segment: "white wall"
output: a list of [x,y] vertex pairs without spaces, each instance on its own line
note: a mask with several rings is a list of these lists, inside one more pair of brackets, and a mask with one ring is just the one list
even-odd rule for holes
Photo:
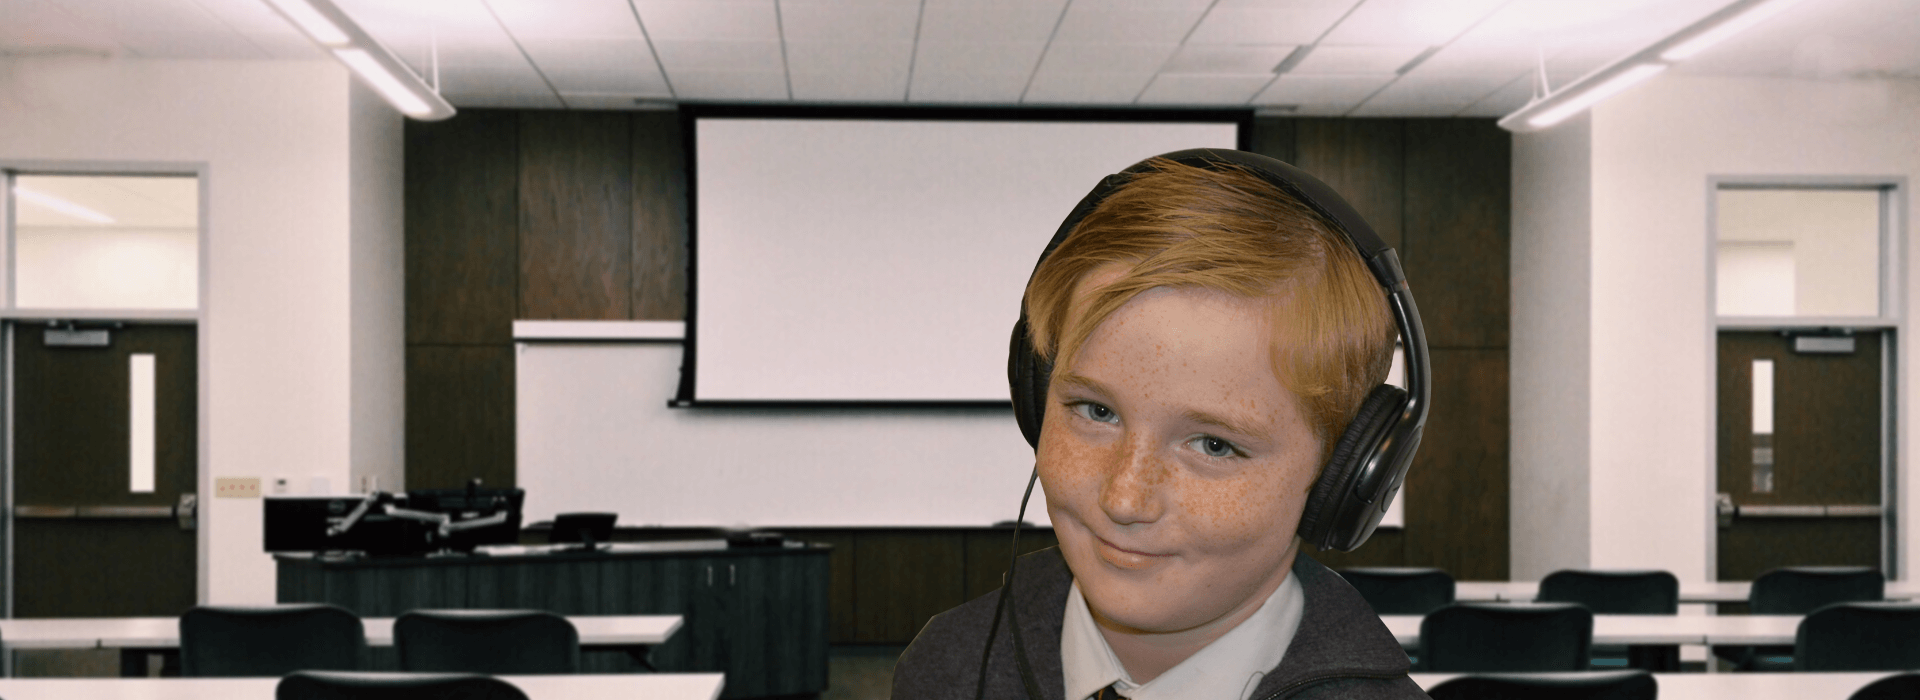
[[351,483],[331,483],[334,493],[360,492],[370,476],[375,489],[392,490],[403,486],[404,440],[404,215],[403,118],[375,93],[357,81],[350,81],[351,132],[349,157],[351,237],[350,303],[351,307]]
[[[1591,299],[1589,315],[1590,469],[1590,565],[1597,567],[1656,567],[1670,569],[1684,580],[1704,580],[1713,573],[1713,334],[1709,307],[1708,179],[1715,176],[1885,176],[1920,181],[1920,81],[1870,81],[1831,83],[1783,79],[1737,79],[1666,75],[1599,105],[1591,114]],[[1903,342],[1898,373],[1904,385],[1899,463],[1903,511],[1915,492],[1905,447],[1918,419],[1903,402],[1917,384],[1908,361],[1913,343]],[[1903,562],[1920,555],[1912,526],[1902,525]],[[1516,473],[1522,441],[1523,399],[1515,394]],[[1914,231],[1910,220],[1897,224],[1901,257]],[[1516,368],[1525,327],[1516,302]],[[1523,299],[1521,270],[1516,270],[1515,299]],[[1514,572],[1538,569],[1515,559]],[[1910,289],[1901,298],[1911,307]]]
[[[356,228],[350,182],[355,116],[373,117],[352,109],[347,73],[332,62],[151,61],[61,58],[0,59],[0,160],[65,164],[145,162],[205,167],[207,194],[207,292],[202,305],[204,436],[201,494],[210,494],[212,476],[287,476],[299,494],[313,475],[326,477],[339,489],[346,484],[357,438],[381,442],[380,411],[368,412],[365,431],[355,431],[356,403],[388,404],[394,399],[353,394],[355,369],[382,366],[381,351],[355,345],[353,290],[354,231],[364,232],[369,252],[392,246],[377,217]],[[202,596],[211,603],[269,603],[274,597],[273,566],[261,549],[260,500],[207,498],[202,513]],[[377,138],[398,150],[398,137]],[[367,150],[369,167],[381,158]]]
[[1513,143],[1510,384],[1511,417],[1510,498],[1510,576],[1515,580],[1536,580],[1557,569],[1589,567],[1591,538],[1590,424],[1591,210],[1591,128],[1584,115],[1550,131],[1515,136]]

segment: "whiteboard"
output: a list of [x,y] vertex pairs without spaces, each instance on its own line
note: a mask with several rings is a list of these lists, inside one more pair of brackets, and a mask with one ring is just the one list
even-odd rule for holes
[[1039,254],[1072,207],[1104,177],[1157,154],[1198,147],[1235,148],[1238,122],[873,120],[723,117],[695,119],[694,292],[690,324],[695,355],[693,401],[1006,401],[1007,336],[1018,317],[1022,291]]
[[[888,526],[979,527],[1014,518],[1033,463],[1032,451],[1021,436],[1008,408],[819,410],[757,409],[704,410],[666,407],[676,388],[682,351],[680,343],[595,343],[535,342],[516,346],[517,485],[526,490],[524,516],[527,523],[550,518],[557,512],[616,511],[623,526]],[[1037,486],[1026,520],[1048,524],[1043,494]]]

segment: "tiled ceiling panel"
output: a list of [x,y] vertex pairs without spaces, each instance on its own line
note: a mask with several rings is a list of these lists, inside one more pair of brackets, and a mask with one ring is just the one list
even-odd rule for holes
[[[445,96],[456,105],[607,109],[678,100],[751,102],[1255,106],[1306,114],[1499,116],[1532,96],[1531,76],[1543,64],[1555,89],[1656,42],[1733,0],[332,0],[423,77],[438,71]],[[0,55],[76,54],[141,58],[325,60],[327,56],[262,0],[0,0]],[[1868,78],[1920,79],[1920,9],[1913,0],[1806,0],[1777,17],[1673,69],[1677,74],[1778,76],[1842,82]]]

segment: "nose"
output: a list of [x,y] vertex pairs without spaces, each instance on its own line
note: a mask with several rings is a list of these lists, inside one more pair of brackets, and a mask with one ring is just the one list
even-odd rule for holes
[[1155,522],[1164,512],[1163,488],[1169,473],[1169,467],[1163,463],[1163,457],[1145,437],[1130,435],[1115,451],[1109,464],[1100,495],[1100,507],[1113,522],[1124,525]]

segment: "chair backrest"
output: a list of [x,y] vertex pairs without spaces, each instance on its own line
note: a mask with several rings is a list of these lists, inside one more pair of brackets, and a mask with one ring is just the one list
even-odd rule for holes
[[1920,696],[1920,673],[1909,672],[1880,679],[1860,688],[1850,696],[1848,700],[1910,700]]
[[402,671],[506,674],[578,673],[580,665],[579,639],[575,626],[563,617],[548,612],[528,610],[419,610],[406,613],[395,619],[394,636]]
[[1588,668],[1593,627],[1593,614],[1581,605],[1568,603],[1455,604],[1430,613],[1422,620],[1419,656],[1422,670],[1430,672],[1523,672],[1578,671]]
[[1812,671],[1860,671],[1881,670],[1896,671],[1920,668],[1920,603],[1840,603],[1820,608],[1802,619],[1797,629],[1794,656],[1796,670]]
[[298,672],[283,677],[276,687],[275,700],[529,700],[525,693],[508,682],[482,675],[462,674],[364,673],[329,672]]
[[1541,602],[1566,602],[1584,605],[1595,614],[1678,614],[1679,584],[1675,575],[1663,570],[1559,570],[1542,579],[1537,599]]
[[364,625],[358,616],[344,608],[319,604],[295,604],[260,607],[192,607],[179,620],[181,674],[191,677],[279,676],[302,670],[357,670],[363,667],[367,653]]
[[1884,576],[1880,571],[1867,567],[1784,567],[1767,571],[1754,580],[1748,597],[1751,614],[1786,614],[1805,615],[1829,604],[1844,602],[1878,601],[1884,599]]
[[1369,604],[1380,615],[1423,615],[1452,603],[1455,599],[1455,581],[1446,571],[1435,568],[1390,567],[1358,567],[1342,569],[1338,572]]
[[1435,700],[1657,700],[1657,682],[1649,672],[1642,670],[1520,674],[1469,675],[1451,679],[1426,691]]

